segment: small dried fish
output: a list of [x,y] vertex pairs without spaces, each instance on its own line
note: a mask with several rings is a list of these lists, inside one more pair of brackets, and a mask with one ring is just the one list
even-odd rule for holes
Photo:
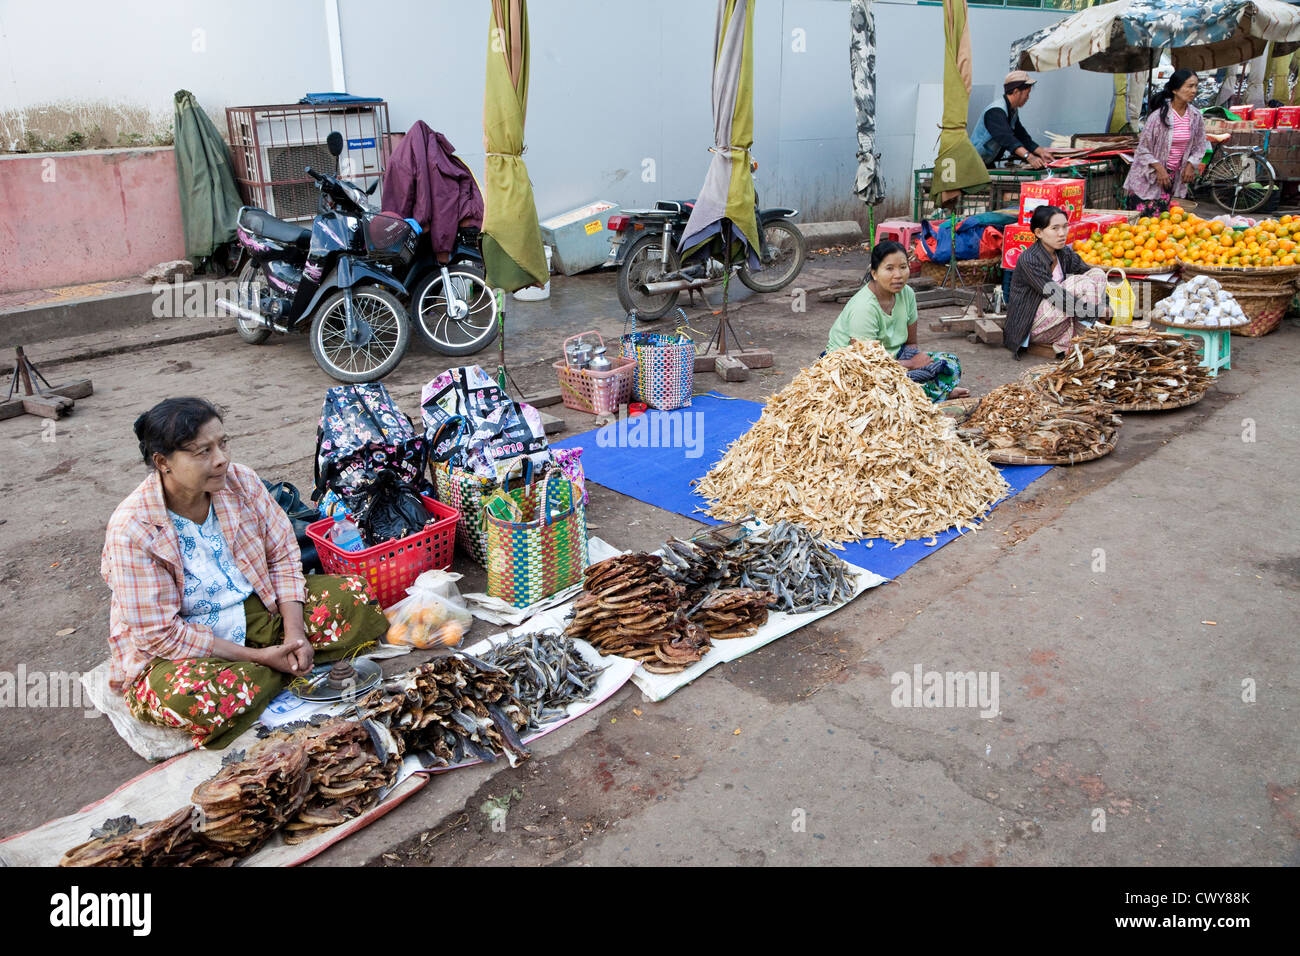
[[1071,351],[1034,384],[1064,404],[1084,404],[1101,400],[1115,405],[1181,404],[1202,394],[1213,383],[1207,369],[1201,366],[1194,342],[1178,334],[1095,325],[1073,339]]
[[1063,406],[1036,385],[1006,384],[996,388],[981,400],[972,413],[959,427],[958,434],[983,451],[1015,448],[1041,458],[1064,458],[1085,453],[1097,453],[1113,443],[1120,424],[1120,418],[1108,402],[1096,401]]
[[573,638],[554,630],[518,635],[493,647],[482,656],[486,663],[503,669],[509,676],[514,694],[527,711],[528,720],[522,732],[532,732],[565,714],[570,704],[590,697],[603,667],[590,664],[576,649]]
[[770,399],[757,423],[730,446],[720,462],[699,482],[696,491],[710,501],[708,513],[725,520],[739,520],[752,513],[772,524],[782,519],[803,525],[833,542],[879,536],[894,541],[926,537],[952,527],[970,528],[1009,490],[1006,482],[987,460],[955,435],[951,425],[878,342],[856,341],[821,358]]

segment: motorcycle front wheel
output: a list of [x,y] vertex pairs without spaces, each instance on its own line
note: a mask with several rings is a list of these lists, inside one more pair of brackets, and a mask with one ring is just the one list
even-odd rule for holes
[[410,324],[406,310],[393,294],[375,285],[351,289],[356,317],[369,327],[369,338],[364,342],[348,343],[346,335],[346,291],[341,290],[331,295],[318,307],[310,332],[312,354],[319,366],[334,379],[349,384],[376,381],[391,373],[401,361],[409,344]]
[[765,253],[761,258],[759,269],[751,271],[747,263],[742,264],[739,271],[740,280],[753,291],[762,293],[779,291],[795,279],[805,263],[807,252],[806,241],[800,230],[790,221],[778,219],[769,222],[762,227]]
[[411,296],[414,320],[423,338],[435,351],[448,356],[463,356],[477,353],[494,341],[498,333],[498,308],[495,294],[486,284],[482,270],[475,264],[461,263],[447,266],[452,294],[467,306],[468,312],[459,318],[452,318],[449,309],[450,297],[444,288],[441,270],[432,272],[418,283]]
[[645,283],[659,280],[664,274],[677,272],[680,268],[680,261],[676,250],[669,248],[667,268],[662,260],[663,236],[658,234],[650,234],[637,239],[628,252],[619,270],[617,282],[617,290],[620,303],[625,312],[636,311],[639,319],[654,320],[664,317],[675,305],[679,295],[678,291],[656,294],[647,293]]
[[[269,288],[266,278],[260,267],[249,257],[237,277],[237,304],[260,314],[260,301],[261,293]],[[264,325],[258,324],[241,316],[235,315],[237,333],[244,342],[254,345],[263,344],[270,336],[272,330]]]

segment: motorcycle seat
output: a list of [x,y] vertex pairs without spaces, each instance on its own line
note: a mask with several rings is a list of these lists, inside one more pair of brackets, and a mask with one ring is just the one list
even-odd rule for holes
[[241,226],[253,234],[277,242],[305,247],[310,244],[311,230],[298,225],[280,220],[260,208],[246,207],[241,210],[239,222]]
[[695,204],[695,200],[681,200],[679,201],[657,201],[655,206],[656,210],[687,213],[688,214],[692,211]]

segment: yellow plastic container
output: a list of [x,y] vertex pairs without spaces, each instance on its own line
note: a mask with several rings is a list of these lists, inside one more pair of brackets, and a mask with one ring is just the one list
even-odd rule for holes
[[[1107,285],[1107,294],[1112,315],[1111,320],[1111,326],[1126,326],[1132,324],[1134,311],[1135,295],[1127,276],[1123,269],[1111,269],[1106,273]],[[1113,272],[1118,272],[1121,280],[1117,283],[1112,283],[1110,279]]]

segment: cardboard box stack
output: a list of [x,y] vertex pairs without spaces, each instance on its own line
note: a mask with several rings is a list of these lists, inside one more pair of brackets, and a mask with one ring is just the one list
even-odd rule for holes
[[1002,267],[1013,270],[1023,249],[1033,244],[1036,238],[1028,225],[1034,210],[1043,205],[1056,205],[1065,212],[1069,223],[1068,242],[1072,243],[1090,236],[1098,229],[1097,217],[1084,217],[1085,180],[1053,177],[1022,184],[1018,223],[1004,228]]

